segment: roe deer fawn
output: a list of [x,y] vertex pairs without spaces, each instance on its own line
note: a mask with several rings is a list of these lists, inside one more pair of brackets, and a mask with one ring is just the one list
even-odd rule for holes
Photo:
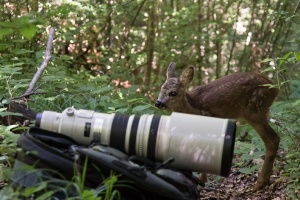
[[[237,73],[220,78],[206,85],[199,86],[190,91],[187,91],[188,84],[192,81],[194,74],[194,68],[192,67],[185,69],[180,77],[176,77],[175,67],[175,63],[171,63],[168,68],[167,75],[167,79],[161,88],[159,96],[155,103],[156,107],[163,109],[166,108],[176,112],[180,112],[194,114],[224,118],[230,118],[234,119],[243,118],[255,129],[262,139],[266,148],[266,153],[264,162],[256,183],[253,189],[255,191],[262,188],[269,183],[269,181],[280,140],[279,136],[275,132],[268,123],[268,114],[269,108],[278,94],[279,90],[275,88],[271,88],[262,85],[272,83],[270,80],[261,75],[254,73]],[[204,174],[201,178],[206,179],[206,175]]]

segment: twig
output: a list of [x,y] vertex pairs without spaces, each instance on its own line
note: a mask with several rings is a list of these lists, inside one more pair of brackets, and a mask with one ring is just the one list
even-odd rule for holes
[[294,16],[298,8],[300,1],[300,0],[299,0],[297,4],[297,5],[294,10],[293,14]]
[[32,91],[34,92],[27,93],[17,97],[13,98],[12,100],[20,99],[25,98],[27,98],[32,95],[45,94],[47,93],[45,92],[38,92]]
[[25,91],[27,92],[22,95],[14,98],[11,99],[13,100],[25,98],[27,98],[32,95],[45,94],[47,93],[45,92],[36,92],[36,90],[37,90],[45,83],[41,84],[33,89],[33,90],[28,93],[28,91]]
[[38,70],[31,81],[27,90],[22,96],[14,98],[15,99],[19,99],[24,97],[27,98],[31,95],[36,94],[38,93],[35,93],[36,89],[34,88],[36,84],[43,72],[47,66],[51,58],[51,54],[50,53],[52,46],[54,36],[55,28],[51,28],[49,32],[49,35],[47,44],[45,53],[45,57],[43,61],[43,62]]

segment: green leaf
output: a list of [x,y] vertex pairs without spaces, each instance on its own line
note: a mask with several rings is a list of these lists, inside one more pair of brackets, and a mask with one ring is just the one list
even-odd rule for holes
[[2,28],[0,28],[0,40],[2,40],[4,35],[5,35],[9,34],[13,32],[13,29],[9,29],[8,27],[8,29]]
[[[9,47],[9,45],[7,44],[0,44],[0,50],[3,50]],[[1,38],[0,37],[0,39],[1,39]]]
[[242,173],[247,174],[251,174],[253,171],[252,172],[251,168],[241,168],[239,171]]
[[130,94],[135,94],[137,90],[139,87],[139,85],[132,85],[132,86],[128,88]]
[[269,58],[267,58],[262,61],[260,62],[263,63],[273,61],[273,59]]
[[116,183],[118,179],[117,176],[114,175],[110,176],[111,177],[107,180],[106,180],[105,184],[108,186],[112,186]]
[[134,103],[135,102],[142,101],[144,99],[142,98],[134,98],[127,101],[130,103]]
[[125,113],[130,109],[128,108],[119,108],[121,109],[117,109],[116,112],[119,113]]
[[273,66],[270,66],[268,67],[261,72],[265,72],[272,71],[273,70]]
[[36,59],[43,58],[41,57],[45,54],[44,53],[43,51],[39,51],[35,53]]
[[[24,131],[29,129],[29,127],[20,126],[22,127],[18,126],[20,127],[13,128],[13,131],[20,131],[18,130],[23,131]],[[17,126],[19,125],[15,125],[13,126]]]
[[293,40],[286,41],[292,43],[296,42],[296,39],[291,39]]
[[[11,126],[6,126],[5,130],[9,131],[19,126],[20,125],[9,125]],[[22,113],[21,115],[23,116]]]
[[36,26],[32,24],[27,24],[27,26],[23,28],[20,29],[20,33],[27,39],[30,40],[35,36],[36,32]]
[[151,107],[151,105],[139,105],[141,106],[137,106],[132,109],[132,111],[133,113],[137,113],[147,109]]
[[284,85],[286,83],[291,81],[289,80],[281,82],[280,81],[280,86]]
[[9,112],[0,112],[0,116],[2,117],[9,116],[21,116],[22,118],[23,115],[19,113]]
[[19,84],[21,83],[17,84],[13,87],[14,89],[23,88],[27,88],[29,84],[30,83],[23,84]]
[[11,69],[12,73],[18,72],[22,70],[24,68],[20,67],[15,67]]
[[293,52],[290,52],[286,54],[281,58],[280,57],[280,61],[279,66],[281,66],[289,57],[292,53]]
[[22,54],[30,53],[34,52],[26,49],[17,49],[13,51],[15,52],[13,53],[18,54]]
[[11,186],[7,186],[3,188],[0,190],[0,195],[1,199],[8,199],[6,200],[11,199],[15,199],[16,197],[15,195],[17,194]]
[[95,90],[95,86],[90,84],[86,85],[82,85],[80,86],[80,90],[85,91],[94,91]]
[[107,87],[98,88],[100,89],[94,90],[90,93],[92,94],[100,94],[106,92],[112,91],[113,89],[113,87],[109,86],[105,86]]
[[22,193],[22,195],[25,195],[23,196],[28,197],[39,191],[40,191],[45,188],[46,188],[47,184],[46,182],[40,182],[38,186],[29,187],[25,189]]
[[248,167],[241,168],[239,171],[245,174],[252,174],[256,169],[257,171],[258,166],[254,166],[250,168]]
[[297,61],[300,61],[300,52],[295,52],[294,55]]
[[25,63],[23,62],[19,62],[21,63],[16,63],[2,66],[0,69],[1,71],[1,73],[6,74],[18,74],[22,73],[17,71],[20,71],[24,68],[18,67],[15,66],[21,66]]
[[100,199],[100,197],[97,198],[93,192],[94,191],[88,190],[84,190],[81,196],[82,199],[89,200],[93,200]]
[[53,194],[57,191],[54,190],[52,191],[48,191],[37,197],[36,200],[41,200],[50,199],[54,199],[52,198]]
[[8,158],[7,156],[0,156],[0,164],[7,162]]

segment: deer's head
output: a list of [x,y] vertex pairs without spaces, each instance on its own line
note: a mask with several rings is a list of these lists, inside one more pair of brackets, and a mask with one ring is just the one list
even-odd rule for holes
[[161,109],[165,109],[166,108],[173,111],[177,111],[181,110],[180,107],[185,107],[185,105],[183,105],[186,101],[185,97],[187,85],[192,81],[194,75],[194,71],[193,67],[190,67],[184,70],[180,77],[179,78],[176,74],[176,64],[172,62],[169,66],[167,72],[167,79],[163,85],[162,85],[160,93],[158,98],[155,103],[155,106]]

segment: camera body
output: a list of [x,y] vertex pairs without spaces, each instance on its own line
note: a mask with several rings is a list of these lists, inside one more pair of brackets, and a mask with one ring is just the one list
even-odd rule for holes
[[217,118],[173,112],[170,116],[160,115],[132,115],[110,114],[100,113],[89,110],[76,109],[72,107],[66,109],[61,113],[47,111],[37,114],[36,119],[36,127],[66,135],[70,137],[80,144],[85,145],[89,145],[93,140],[98,141],[102,144],[119,150],[129,155],[136,155],[145,157],[155,161],[162,162],[174,157],[174,161],[169,166],[182,170],[202,172],[224,176],[228,176],[230,171],[232,162],[236,127],[235,120]]

